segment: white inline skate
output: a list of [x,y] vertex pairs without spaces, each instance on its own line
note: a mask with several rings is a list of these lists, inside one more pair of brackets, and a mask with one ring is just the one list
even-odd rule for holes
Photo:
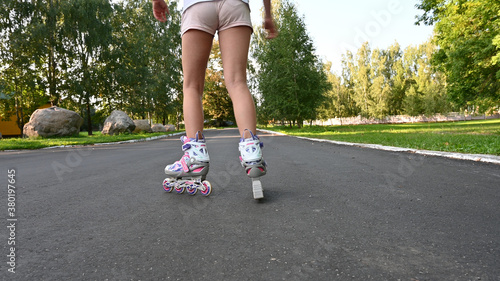
[[[174,190],[179,194],[183,193],[186,190],[191,195],[195,195],[198,190],[205,196],[209,196],[212,190],[210,182],[206,180],[206,176],[209,170],[209,156],[204,137],[200,132],[198,132],[195,139],[190,139],[185,136],[181,137],[182,147],[184,154],[180,160],[171,165],[166,166],[165,171],[168,177],[163,182],[164,191],[170,192]],[[199,137],[201,134],[201,140]]]
[[[260,177],[264,176],[267,172],[267,166],[265,162],[262,157],[262,152],[263,144],[258,137],[253,134],[250,130],[246,129],[241,139],[239,144],[240,158],[241,164],[245,169],[246,174],[252,179],[252,186],[254,199],[260,199],[264,198],[263,190],[261,182]],[[250,138],[245,138],[245,135],[248,131]]]

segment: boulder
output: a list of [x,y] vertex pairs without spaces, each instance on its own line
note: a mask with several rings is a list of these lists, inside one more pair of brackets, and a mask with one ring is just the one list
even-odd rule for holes
[[151,127],[148,121],[149,120],[133,120],[134,123],[136,127],[135,128],[134,133],[147,132],[151,132]]
[[35,137],[42,136],[40,137],[59,136],[71,136],[76,135],[80,132],[80,128],[84,120],[80,115],[73,111],[54,106],[53,107],[42,109],[37,109],[32,115],[29,122],[25,124],[23,130],[25,135],[29,137]]
[[114,110],[109,117],[107,117],[104,123],[102,134],[114,135],[126,132],[131,133],[133,132],[136,126],[133,121],[125,112],[118,110]]
[[152,132],[167,132],[167,130],[164,125],[160,124],[154,124],[151,129],[152,129]]
[[166,125],[165,126],[165,127],[168,132],[172,131],[176,131],[174,130],[176,129],[174,125],[168,124]]

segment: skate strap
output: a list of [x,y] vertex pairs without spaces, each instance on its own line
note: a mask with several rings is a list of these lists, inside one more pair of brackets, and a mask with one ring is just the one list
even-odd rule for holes
[[203,133],[200,131],[198,131],[195,136],[195,141],[198,142],[205,142],[205,139]]
[[182,150],[185,151],[191,148],[191,144],[190,143],[186,143],[182,145]]
[[[241,136],[240,141],[241,142],[249,142],[253,140],[258,142],[258,143],[261,149],[264,145],[260,140],[260,139],[257,135],[253,134],[251,130],[246,129],[244,130],[250,132],[251,138],[244,138],[244,134]],[[246,145],[252,145],[255,143],[249,143]]]
[[200,132],[202,131],[198,131],[195,136],[195,138],[188,138],[186,134],[186,136],[181,136],[181,140],[183,143],[192,142],[199,142],[204,143],[205,141],[204,135]]
[[189,168],[186,162],[187,161],[191,160],[190,159],[189,155],[185,155],[181,158],[180,162],[184,172],[189,172]]
[[[202,132],[197,132],[196,134],[196,138],[189,138],[186,136],[182,136],[181,139],[182,144],[183,142],[182,149],[184,152],[192,147],[192,145],[191,143],[205,143],[205,140],[203,134],[200,133]],[[201,134],[201,139],[199,138],[199,134]]]

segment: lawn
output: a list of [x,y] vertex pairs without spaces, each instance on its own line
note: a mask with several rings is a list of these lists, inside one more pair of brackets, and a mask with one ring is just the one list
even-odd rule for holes
[[500,155],[500,119],[494,119],[492,120],[483,120],[452,122],[432,123],[394,124],[366,125],[330,126],[306,126],[300,129],[280,126],[270,128],[271,130],[281,132],[290,135],[324,139],[357,143],[366,143],[417,149],[443,151],[477,154],[485,154]]
[[174,133],[176,132],[145,133],[123,134],[112,136],[104,135],[99,131],[95,131],[90,137],[87,132],[80,132],[78,136],[72,137],[60,137],[38,138],[9,138],[0,140],[0,150],[36,149],[54,146],[71,145],[90,145],[100,143],[116,142],[150,138]]

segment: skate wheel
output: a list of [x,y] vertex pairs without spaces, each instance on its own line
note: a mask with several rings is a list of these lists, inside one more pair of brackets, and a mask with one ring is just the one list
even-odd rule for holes
[[193,184],[189,184],[186,188],[186,192],[187,191],[189,195],[195,195],[197,193],[198,187],[197,189],[196,184],[192,183]]
[[181,194],[183,193],[185,189],[183,184],[177,184],[174,189],[175,189],[176,193]]
[[175,185],[175,181],[170,180],[172,179],[166,178],[163,182],[163,187],[166,192],[171,192],[173,189]]
[[209,196],[211,194],[212,190],[212,188],[210,182],[205,180],[205,181],[202,182],[202,189],[200,189],[201,194],[205,196]]

